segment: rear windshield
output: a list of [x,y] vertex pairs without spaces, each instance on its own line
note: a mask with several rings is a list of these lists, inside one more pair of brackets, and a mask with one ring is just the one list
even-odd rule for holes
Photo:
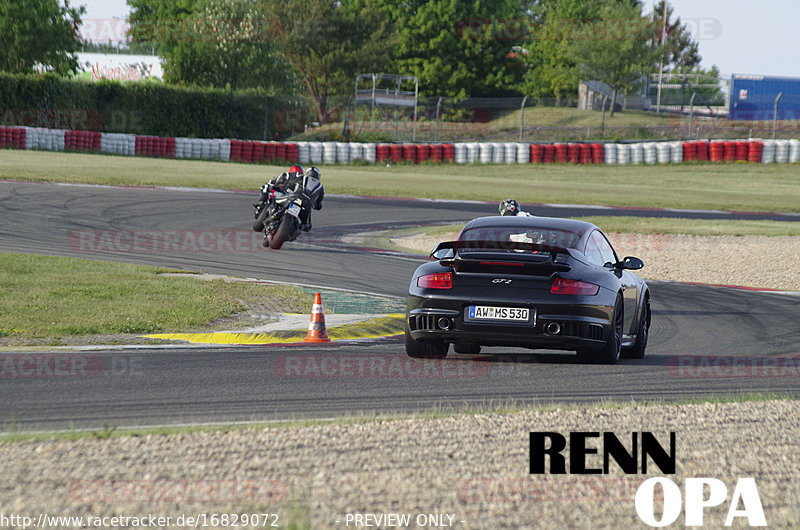
[[540,228],[500,227],[484,227],[480,228],[473,228],[463,231],[460,235],[458,240],[477,241],[518,242],[572,249],[576,249],[580,238],[580,234],[565,230]]

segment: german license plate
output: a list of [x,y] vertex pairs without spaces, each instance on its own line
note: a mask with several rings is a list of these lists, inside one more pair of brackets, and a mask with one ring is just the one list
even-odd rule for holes
[[469,306],[469,318],[472,320],[496,320],[519,321],[529,321],[529,308],[515,308],[488,306]]
[[301,209],[299,205],[295,204],[291,204],[286,212],[290,215],[297,217],[299,216]]

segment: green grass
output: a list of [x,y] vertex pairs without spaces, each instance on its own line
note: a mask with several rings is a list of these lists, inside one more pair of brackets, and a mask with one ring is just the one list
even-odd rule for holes
[[[606,232],[654,234],[723,235],[742,236],[800,236],[800,223],[789,221],[751,220],[729,220],[725,219],[703,220],[680,218],[611,216],[576,217],[576,219],[596,224]],[[388,232],[382,232],[382,238],[391,237],[406,236],[423,233],[430,236],[444,236],[460,231],[464,223],[425,227],[409,228]]]
[[[548,107],[541,106],[524,109],[524,127],[600,127],[602,122],[602,113],[598,111],[590,111],[569,107]],[[617,111],[613,117],[607,111],[605,115],[605,127],[618,126],[632,127],[649,126],[662,126],[675,125],[679,122],[669,115],[635,110]],[[492,121],[493,128],[500,130],[518,130],[520,122],[520,110],[514,110],[497,119]]]
[[616,206],[763,211],[797,211],[800,200],[800,166],[723,165],[697,164],[669,166],[580,166],[559,164],[555,165],[457,166],[403,166],[384,168],[325,169],[324,174],[332,192],[357,194],[454,199],[478,199],[498,202],[511,196],[523,203],[549,203],[592,204]]
[[723,235],[736,236],[800,236],[800,222],[761,220],[700,220],[683,218],[627,217],[619,216],[594,216],[579,218],[599,226],[606,232],[653,234]]
[[[524,109],[523,121],[524,139],[530,141],[618,139],[677,138],[693,134],[689,132],[689,116],[636,110],[616,111],[613,118],[607,110],[604,125],[602,112],[598,110],[583,110],[573,107],[529,106]],[[444,118],[439,124],[439,140],[496,138],[500,141],[514,141],[517,137],[520,125],[520,109],[516,108],[487,109],[491,114],[490,121],[475,121],[469,108],[451,115],[448,110],[444,110]],[[357,118],[349,123],[353,141],[411,141],[413,129],[409,118],[397,125],[392,121],[376,122],[371,131],[367,109],[362,109]],[[714,127],[713,137],[740,138],[748,137],[752,129],[771,128],[771,122],[755,121],[731,121],[725,118],[707,118],[696,116],[694,124]],[[293,136],[292,140],[342,141],[344,123],[339,121],[312,128]],[[416,141],[433,141],[436,137],[436,123],[419,116],[416,128]],[[779,129],[793,129],[793,123],[787,121],[778,123]]]
[[176,271],[162,268],[76,259],[2,253],[0,273],[0,330],[16,339],[37,338],[58,338],[67,336],[185,331],[202,327],[217,319],[231,315],[244,309],[242,301],[257,300],[261,303],[271,302],[277,312],[301,312],[310,309],[310,298],[300,290],[290,286],[269,286],[219,280],[204,281],[188,278],[158,276],[160,272]]
[[[569,165],[565,164],[533,165],[444,165],[341,166],[337,165],[321,167],[327,193],[454,199],[478,199],[498,202],[512,195],[522,203],[567,203],[617,206],[758,211],[797,211],[800,204],[800,165],[783,165],[690,163],[680,165],[642,166]],[[0,159],[0,179],[126,185],[161,185],[255,190],[286,167],[215,162],[173,160],[62,153],[4,150]]]
[[[493,114],[493,118],[487,122],[472,121],[470,110],[465,110],[463,114],[464,122],[446,118],[439,123],[440,139],[463,138],[477,138],[517,133],[520,126],[520,108],[497,109]],[[592,128],[592,138],[599,137],[599,128],[602,123],[602,112],[582,110],[572,107],[559,107],[538,106],[524,108],[524,128],[533,129],[540,127],[557,127]],[[676,126],[681,124],[681,118],[672,115],[634,110],[617,111],[613,117],[607,111],[605,117],[605,127],[621,127]],[[375,123],[374,129],[370,130],[368,112],[350,124],[351,129],[356,138],[365,138],[360,141],[394,141],[396,134],[396,127],[394,122]],[[292,140],[331,140],[342,141],[343,122],[335,122],[308,129],[303,133],[295,135]],[[436,123],[418,116],[417,131],[417,141],[431,141],[435,135]],[[556,136],[585,138],[585,131],[566,131],[550,131]],[[411,139],[411,123],[406,122],[400,125],[401,139]],[[632,135],[630,130],[624,137],[636,137],[635,130]],[[684,126],[689,117],[683,117]],[[540,130],[536,136],[543,134]]]
[[365,424],[375,422],[400,421],[411,419],[434,419],[485,414],[498,414],[509,415],[528,411],[579,410],[608,410],[643,407],[690,405],[712,403],[717,404],[774,401],[797,401],[798,396],[787,393],[759,392],[742,392],[705,395],[677,400],[602,400],[587,404],[525,404],[514,400],[492,401],[481,404],[466,404],[459,406],[449,403],[432,407],[425,411],[407,414],[360,413],[329,419],[292,419],[269,422],[251,422],[227,424],[166,426],[119,429],[108,425],[96,430],[69,430],[38,433],[27,433],[19,430],[19,422],[0,426],[6,432],[0,435],[0,443],[11,443],[25,441],[96,439],[101,440],[122,437],[156,435],[164,436],[196,432],[222,432],[248,430],[281,429],[325,425]]
[[0,179],[116,185],[162,185],[241,189],[257,189],[267,180],[275,176],[279,168],[266,166],[217,162],[178,160],[138,157],[129,157],[93,154],[61,153],[37,151],[1,150],[0,155]]

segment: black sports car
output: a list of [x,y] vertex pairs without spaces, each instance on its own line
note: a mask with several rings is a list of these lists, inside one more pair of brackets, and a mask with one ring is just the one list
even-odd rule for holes
[[478,218],[467,223],[455,241],[440,243],[430,256],[436,259],[417,268],[410,283],[406,315],[405,344],[407,355],[418,358],[444,358],[452,342],[456,353],[478,354],[482,346],[510,346],[537,349],[575,350],[582,361],[613,364],[621,357],[642,358],[645,353],[651,317],[649,292],[646,283],[630,270],[642,269],[644,262],[634,257],[619,258],[603,232],[592,223],[560,218],[495,216]]

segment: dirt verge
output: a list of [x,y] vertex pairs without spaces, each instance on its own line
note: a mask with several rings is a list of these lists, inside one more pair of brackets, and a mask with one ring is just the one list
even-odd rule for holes
[[[540,528],[649,528],[638,518],[634,503],[637,488],[649,477],[666,476],[683,491],[686,478],[708,477],[720,480],[726,485],[728,502],[704,511],[706,527],[722,528],[739,477],[753,477],[769,527],[786,528],[800,526],[800,458],[796,449],[800,428],[800,401],[762,401],[754,402],[615,407],[596,409],[528,411],[505,415],[497,414],[250,430],[62,441],[0,443],[0,505],[7,514],[69,516],[139,516],[146,514],[177,517],[184,514],[276,513],[280,528],[344,528],[347,513],[451,514],[454,529]],[[613,432],[629,448],[632,431],[650,431],[664,448],[669,449],[669,432],[676,432],[676,473],[667,475],[650,462],[647,474],[626,475],[612,462],[607,475],[529,475],[529,433],[533,431],[568,433],[574,431]],[[586,461],[590,467],[602,467],[603,455],[589,454]],[[738,517],[734,526],[746,527],[746,519]],[[661,516],[661,502],[655,500],[655,511]],[[595,439],[586,445],[602,447]]]

